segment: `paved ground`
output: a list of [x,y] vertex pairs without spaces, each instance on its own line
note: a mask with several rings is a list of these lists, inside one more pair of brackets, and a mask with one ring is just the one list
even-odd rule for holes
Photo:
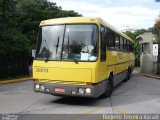
[[50,95],[48,95],[40,93],[34,93],[33,90],[33,85],[32,81],[24,81],[24,82],[4,84],[0,85],[0,113],[15,113],[19,114],[23,113],[28,114],[32,113],[39,114],[63,114],[61,113],[68,114],[114,114],[119,113],[117,114],[144,113],[153,113],[160,114],[160,80],[158,80],[140,75],[136,74],[133,74],[131,80],[125,83],[125,82],[119,85],[114,91],[111,97],[107,98],[91,99],[84,98],[62,97],[58,97]]

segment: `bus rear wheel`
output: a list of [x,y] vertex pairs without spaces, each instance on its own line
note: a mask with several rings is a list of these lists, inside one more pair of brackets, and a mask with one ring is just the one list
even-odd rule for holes
[[130,80],[131,76],[131,73],[132,71],[130,67],[127,71],[127,75],[125,80],[123,81],[126,82],[129,80]]
[[129,68],[127,76],[127,79],[130,80],[131,76],[131,68]]
[[103,95],[102,93],[102,97],[110,97],[112,93],[113,89],[113,77],[114,76],[110,75],[108,81],[108,83],[106,87],[106,91]]

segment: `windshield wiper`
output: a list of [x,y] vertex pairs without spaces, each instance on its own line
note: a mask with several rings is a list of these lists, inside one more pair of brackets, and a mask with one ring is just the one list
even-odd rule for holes
[[59,44],[59,35],[58,38],[56,46],[56,55],[58,50]]
[[47,55],[45,61],[48,61],[50,56],[49,46],[48,45],[46,39],[45,42],[47,50]]
[[48,51],[49,51],[49,47],[45,39],[45,43]]
[[[46,41],[45,39],[45,41],[48,51],[48,56],[47,56],[45,61],[48,61],[50,56],[51,55],[54,48],[54,45],[53,48],[50,52],[49,49],[49,47]],[[57,41],[56,48],[56,55],[58,50],[59,44],[59,36]]]
[[76,58],[74,58],[74,61],[77,65],[78,63],[78,59]]

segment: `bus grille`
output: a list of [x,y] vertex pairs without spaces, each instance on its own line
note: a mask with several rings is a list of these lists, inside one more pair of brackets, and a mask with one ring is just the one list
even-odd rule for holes
[[39,80],[39,82],[49,83],[60,84],[68,84],[81,85],[86,85],[86,82],[72,81],[62,81],[50,80],[46,80],[44,79],[42,80],[43,79]]

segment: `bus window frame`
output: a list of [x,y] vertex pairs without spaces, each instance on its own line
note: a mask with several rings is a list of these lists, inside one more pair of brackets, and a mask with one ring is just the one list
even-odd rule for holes
[[[134,42],[131,41],[128,39],[124,37],[121,35],[113,31],[113,30],[107,27],[106,27],[106,34],[107,34],[106,37],[107,42],[109,39],[107,38],[108,36],[107,35],[112,35],[112,39],[113,39],[114,46],[109,46],[110,44],[109,45],[108,44],[106,44],[107,45],[107,50],[111,50],[112,51],[132,52],[133,53],[134,52],[134,47],[133,46],[134,46]],[[116,38],[118,36],[119,39],[119,47],[116,47]],[[132,51],[130,47],[130,44],[132,44]],[[109,31],[111,33],[107,34],[107,31]],[[128,45],[129,45],[129,46]]]

